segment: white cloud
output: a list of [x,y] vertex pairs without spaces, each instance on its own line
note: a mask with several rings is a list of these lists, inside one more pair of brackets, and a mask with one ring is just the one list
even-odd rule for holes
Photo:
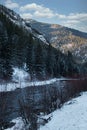
[[35,3],[30,3],[32,4],[28,4],[26,5],[21,7],[20,10],[20,11],[24,11],[35,10],[40,10],[44,7],[42,5],[38,5]]
[[79,28],[75,27],[76,28],[79,30],[80,30],[87,33],[87,25],[85,26],[86,25],[82,26],[78,26],[78,27]]
[[38,17],[42,18],[40,17],[45,18],[50,18],[54,17],[53,13],[48,12],[50,13],[45,13],[45,11],[40,11],[42,12],[37,11],[36,12],[35,11],[33,15],[35,15],[33,16],[40,18]]
[[71,13],[68,15],[60,14],[55,12],[49,8],[46,7],[42,5],[39,5],[35,3],[30,3],[32,4],[28,4],[20,7],[20,12],[24,12],[24,13],[28,11],[32,11],[33,16],[40,17],[38,18],[42,17],[51,18],[55,17],[59,19],[63,19],[74,20],[81,20],[79,21],[84,20],[82,21],[86,20],[87,20],[87,13],[77,13],[73,14],[75,13]]
[[83,24],[81,21],[71,20],[64,20],[66,21],[61,21],[61,25],[71,28],[79,30],[85,32],[87,32],[87,25],[85,25],[83,21]]
[[7,7],[12,9],[17,8],[19,7],[19,11],[22,17],[22,18],[29,19],[27,18],[37,19],[41,21],[41,19],[49,23],[49,19],[51,24],[51,21],[55,23],[56,23],[72,28],[78,29],[82,31],[86,31],[87,33],[87,13],[71,13],[67,15],[58,13],[59,12],[56,12],[53,10],[44,6],[45,5],[41,5],[34,3],[27,4],[23,6],[19,6],[18,3],[12,2],[12,0],[6,0],[5,5],[6,7],[7,5]]
[[60,14],[56,14],[56,16],[60,19],[65,19],[66,17],[66,15]]
[[87,13],[70,13],[68,16],[67,14],[63,20],[61,20],[61,24],[68,27],[77,29],[84,32],[87,32]]
[[12,0],[6,0],[5,5],[7,7],[11,9],[18,8],[19,6],[19,4],[11,1]]
[[66,22],[62,22],[61,24],[66,27],[73,28],[77,29],[77,23],[73,23],[72,21],[64,21]]
[[70,14],[67,18],[71,20],[78,20],[82,21],[87,20],[87,13],[79,13],[73,14],[74,13]]
[[33,17],[32,14],[28,13],[25,13],[21,14],[21,17],[25,19],[31,19]]
[[46,12],[52,12],[52,10],[50,10],[50,9],[43,6],[44,5],[39,5],[35,3],[30,3],[32,4],[28,4],[20,7],[20,11],[31,11],[29,10],[38,11],[42,11],[42,10]]
[[53,15],[55,15],[51,9],[47,8],[42,5],[38,5],[35,3],[30,3],[32,4],[28,4],[24,6],[20,7],[20,11],[23,12],[29,11],[33,11],[33,16],[40,18],[41,17],[51,18],[55,16]]
[[64,25],[66,25],[70,26],[75,25],[81,22],[77,20],[65,20],[67,21],[63,21]]

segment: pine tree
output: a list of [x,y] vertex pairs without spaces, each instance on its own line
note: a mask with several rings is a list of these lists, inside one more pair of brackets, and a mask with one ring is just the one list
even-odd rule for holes
[[43,49],[42,45],[39,40],[38,41],[35,51],[35,71],[42,75],[44,75],[45,71],[45,62]]
[[29,38],[27,42],[28,42],[27,47],[27,54],[26,59],[27,69],[30,74],[32,74],[34,70],[35,60],[35,56],[34,52],[35,54],[34,49],[34,43],[33,38],[31,33],[29,37]]
[[[3,34],[1,42],[0,55],[0,61],[1,59],[0,68],[1,66],[0,71],[2,79],[3,78],[7,78],[5,79],[11,78],[12,72],[12,68],[10,60],[11,62],[11,44],[9,38],[7,41],[7,39]],[[3,39],[3,37],[4,37],[4,38]]]
[[52,47],[49,43],[49,45],[47,53],[46,65],[47,71],[50,75],[51,74],[52,77],[54,74],[55,63],[55,59],[54,48],[52,48]]

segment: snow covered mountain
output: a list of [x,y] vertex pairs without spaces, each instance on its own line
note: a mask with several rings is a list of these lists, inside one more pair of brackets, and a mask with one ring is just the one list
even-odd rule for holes
[[34,20],[28,19],[25,21],[29,22],[30,25],[34,28],[41,32],[52,45],[54,47],[60,49],[63,53],[67,53],[67,51],[71,51],[74,56],[78,58],[77,59],[81,61],[82,62],[83,62],[87,61],[87,33],[82,32],[77,30],[65,27],[57,24],[54,24],[42,23]]

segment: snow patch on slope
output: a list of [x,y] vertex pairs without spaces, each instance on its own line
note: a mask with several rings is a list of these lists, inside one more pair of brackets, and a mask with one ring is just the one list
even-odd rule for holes
[[4,129],[7,130],[25,130],[23,121],[21,117],[19,117],[15,119],[10,122],[16,123],[15,124],[12,128]]
[[9,19],[11,20],[9,21],[13,21],[12,22],[20,27],[25,28],[28,32],[32,33],[32,31],[31,27],[26,26],[25,21],[17,14],[13,11],[4,7],[5,8],[0,8],[0,12],[1,12]]
[[38,35],[37,37],[42,41],[47,44],[48,44],[46,40],[43,35]]
[[40,130],[86,130],[87,128],[87,102],[86,104],[87,100],[87,92],[86,92],[82,94],[83,95],[70,101],[64,104],[64,105],[60,110],[56,110],[56,111],[52,113],[53,117],[51,121],[47,124],[45,126],[41,126]]
[[13,74],[12,78],[13,76],[13,81],[18,82],[22,82],[27,81],[25,80],[30,78],[29,72],[28,74],[24,69],[23,69],[16,67],[17,68],[13,68]]

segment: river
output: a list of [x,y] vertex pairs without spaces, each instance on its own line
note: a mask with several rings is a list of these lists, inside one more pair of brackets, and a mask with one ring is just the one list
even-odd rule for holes
[[[23,105],[28,106],[28,107],[33,109],[35,113],[44,112],[50,112],[50,110],[52,107],[52,103],[56,103],[54,109],[55,109],[63,103],[71,98],[78,93],[82,91],[83,91],[87,90],[87,79],[85,78],[80,78],[74,79],[72,78],[66,79],[65,78],[61,80],[58,79],[53,82],[49,83],[49,85],[46,81],[46,84],[33,85],[29,86],[25,83],[28,86],[19,88],[19,87],[11,91],[1,91],[0,94],[0,123],[3,119],[4,122],[12,121],[11,120],[16,118],[17,117],[21,116],[20,113],[21,105]],[[59,104],[57,104],[57,101],[59,101]]]

